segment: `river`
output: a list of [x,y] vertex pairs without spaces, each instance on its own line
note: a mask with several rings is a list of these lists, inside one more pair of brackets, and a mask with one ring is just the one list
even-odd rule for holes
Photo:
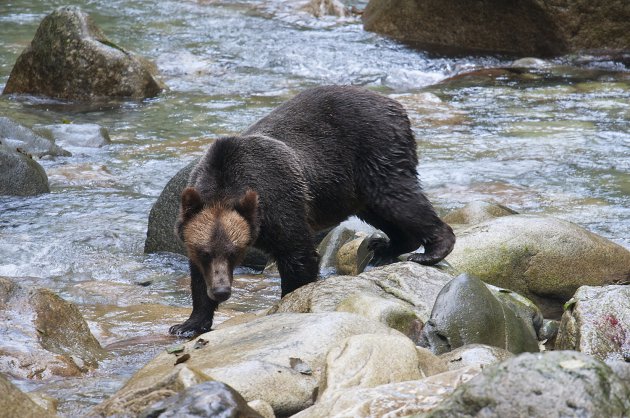
[[[98,124],[108,129],[113,144],[97,149],[68,147],[73,156],[40,160],[49,177],[52,193],[28,198],[0,197],[0,275],[50,289],[79,306],[99,340],[112,352],[97,370],[80,379],[60,379],[42,382],[16,381],[19,387],[59,399],[60,414],[77,416],[118,389],[129,376],[173,340],[166,335],[170,323],[159,316],[160,309],[138,313],[141,306],[171,306],[170,318],[181,316],[190,305],[185,257],[169,254],[143,255],[148,212],[168,180],[219,136],[238,132],[305,87],[328,84],[362,85],[401,100],[408,109],[418,141],[419,171],[426,192],[442,213],[476,199],[493,199],[520,212],[547,214],[567,219],[630,249],[630,72],[612,61],[578,65],[572,58],[557,59],[524,74],[445,80],[474,69],[507,66],[512,60],[493,57],[435,58],[364,30],[358,17],[318,19],[297,10],[291,1],[209,1],[84,0],[71,2],[87,11],[112,41],[156,62],[168,90],[155,99],[98,107],[25,97],[0,97],[0,113],[26,126],[67,122]],[[31,40],[42,17],[68,2],[20,0],[0,3],[0,88],[4,87],[16,58]],[[237,291],[220,318],[270,306],[279,295],[278,278],[256,275],[241,269]],[[345,3],[363,8],[365,0]]]

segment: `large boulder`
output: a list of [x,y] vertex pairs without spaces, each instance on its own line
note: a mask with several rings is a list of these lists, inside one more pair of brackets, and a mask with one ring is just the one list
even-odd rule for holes
[[0,353],[0,371],[16,377],[42,379],[57,376],[77,376],[98,366],[98,362],[105,354],[99,343],[91,333],[87,324],[76,306],[64,300],[47,289],[24,287],[8,279],[0,278],[0,325]]
[[420,345],[428,348],[436,354],[442,354],[468,344],[484,344],[502,348],[514,353],[539,351],[537,336],[537,332],[542,324],[542,317],[535,307],[528,313],[522,312],[509,299],[505,301],[497,296],[479,279],[463,274],[452,280],[440,291],[432,311],[430,320],[426,323],[422,331]]
[[155,68],[152,64],[108,40],[87,14],[75,7],[60,7],[43,19],[31,43],[17,59],[2,94],[31,94],[71,100],[85,100],[103,98],[128,98],[141,99],[157,95],[162,89],[162,85],[154,78]]
[[51,418],[57,415],[44,409],[34,402],[29,396],[22,392],[1,374],[0,375],[0,411],[2,411],[1,415],[7,417],[32,417]]
[[2,169],[0,172],[0,195],[31,196],[50,192],[48,178],[43,168],[27,154],[8,148],[0,143],[0,166]]
[[168,350],[160,354],[136,373],[124,387],[97,408],[95,412],[101,415],[128,414],[138,409],[138,402],[155,392],[156,384],[170,375],[176,362],[185,364],[174,367],[176,369],[184,365],[196,374],[226,383],[237,391],[248,401],[260,399],[269,403],[277,415],[291,415],[311,405],[329,350],[353,335],[374,334],[383,336],[400,335],[398,332],[376,322],[348,313],[295,314],[285,313],[262,317],[246,323],[216,330],[202,335],[197,339],[186,343],[174,350]]
[[428,418],[453,417],[504,417],[525,416],[534,418],[553,417],[627,417],[630,413],[630,382],[623,380],[606,364],[589,356],[573,351],[557,351],[537,354],[523,354],[505,361],[497,365],[485,367],[482,373],[459,387],[452,395],[424,417]]
[[575,292],[582,285],[598,286],[626,281],[630,276],[630,251],[619,245],[586,230],[575,224],[555,218],[532,215],[514,215],[501,217],[475,225],[460,231],[453,251],[446,259],[457,271],[469,273],[488,283],[512,290],[532,300],[542,311],[545,317],[558,319],[562,314],[562,306]]
[[[187,184],[191,172],[195,165],[198,163],[199,159],[195,159],[179,171],[168,182],[151,209],[149,216],[147,231],[147,236],[145,241],[144,252],[149,253],[161,252],[163,251],[186,255],[186,251],[183,245],[175,235],[174,230],[179,211],[181,194]],[[254,248],[249,247],[245,257],[241,264],[244,266],[262,270],[268,262],[268,257],[262,252]]]
[[321,312],[344,311],[358,314],[390,326],[413,338],[416,331],[429,319],[432,307],[442,287],[451,280],[452,276],[433,267],[424,266],[411,262],[404,262],[373,269],[358,276],[334,276],[306,285],[287,295],[273,308],[270,312]]
[[598,50],[623,51],[630,45],[630,34],[627,23],[630,13],[627,2],[620,0],[615,1],[599,0],[579,0],[568,2],[533,0],[510,2],[499,0],[486,0],[474,2],[463,0],[371,0],[363,13],[364,26],[366,30],[383,34],[432,52],[445,53],[498,53],[520,56],[549,56],[581,51]]
[[567,303],[567,309],[563,315],[556,341],[555,349],[577,350],[595,357],[601,360],[624,360],[630,362],[630,286],[610,286],[598,287],[584,286],[579,288],[572,300]]

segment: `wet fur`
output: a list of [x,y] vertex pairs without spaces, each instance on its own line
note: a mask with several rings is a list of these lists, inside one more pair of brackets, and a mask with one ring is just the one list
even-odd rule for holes
[[405,111],[398,102],[366,90],[352,87],[331,86],[306,90],[282,105],[238,136],[221,138],[215,141],[191,174],[188,192],[184,191],[177,231],[189,249],[193,297],[193,313],[186,323],[171,328],[172,333],[195,333],[209,330],[217,303],[208,296],[202,262],[190,254],[206,246],[208,250],[225,244],[213,238],[218,225],[229,231],[223,241],[247,241],[274,257],[281,273],[282,296],[317,278],[319,257],[315,250],[314,232],[336,225],[353,214],[387,234],[389,240],[376,240],[370,244],[378,261],[387,262],[402,254],[424,246],[426,253],[413,255],[410,259],[425,264],[435,264],[452,250],[455,238],[451,228],[440,220],[422,190],[417,177],[416,143]]

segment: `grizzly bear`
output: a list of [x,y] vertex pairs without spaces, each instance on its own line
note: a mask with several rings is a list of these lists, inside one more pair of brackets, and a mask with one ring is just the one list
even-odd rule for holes
[[314,233],[334,226],[353,214],[384,232],[388,238],[374,238],[368,245],[376,265],[391,262],[399,255],[424,247],[424,253],[414,253],[408,259],[428,266],[437,263],[450,253],[456,240],[452,229],[440,219],[422,191],[417,175],[416,143],[405,110],[398,102],[368,90],[347,86],[328,86],[309,89],[283,104],[238,136],[217,138],[191,173],[187,188],[182,192],[180,214],[175,229],[187,250],[189,258],[193,309],[189,320],[170,328],[170,333],[189,336],[210,330],[217,305],[230,297],[233,270],[242,258],[248,246],[254,246],[266,252],[276,260],[281,279],[281,295],[285,295],[317,278],[319,270]]

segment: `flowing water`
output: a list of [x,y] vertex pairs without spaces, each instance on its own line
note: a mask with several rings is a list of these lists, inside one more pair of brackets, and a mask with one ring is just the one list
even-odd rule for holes
[[[129,376],[173,340],[167,336],[168,326],[186,317],[190,305],[185,257],[170,254],[144,255],[143,248],[149,209],[169,179],[182,167],[201,154],[215,137],[238,132],[302,89],[323,84],[359,84],[399,99],[407,107],[417,135],[421,178],[427,193],[442,212],[476,199],[493,199],[521,212],[544,213],[570,220],[630,248],[630,73],[618,64],[607,62],[575,66],[569,58],[520,74],[506,72],[492,78],[482,76],[444,80],[470,70],[508,65],[510,61],[494,58],[435,58],[363,30],[358,17],[318,19],[298,11],[292,1],[203,1],[85,0],[71,2],[87,11],[113,42],[155,61],[168,90],[155,99],[97,107],[28,98],[0,97],[0,113],[26,126],[66,122],[100,124],[108,129],[113,143],[100,149],[68,148],[74,155],[40,161],[49,176],[52,193],[28,198],[0,197],[0,276],[15,278],[24,283],[49,288],[79,306],[99,340],[111,353],[97,370],[80,379],[55,379],[43,382],[15,381],[20,387],[60,399],[59,412],[69,416],[79,415],[118,389]],[[67,2],[44,0],[0,2],[0,89],[4,86],[17,56],[27,46],[43,16]],[[219,319],[270,306],[279,296],[278,279],[241,272],[236,293],[222,311]],[[363,8],[365,1],[346,2]]]

